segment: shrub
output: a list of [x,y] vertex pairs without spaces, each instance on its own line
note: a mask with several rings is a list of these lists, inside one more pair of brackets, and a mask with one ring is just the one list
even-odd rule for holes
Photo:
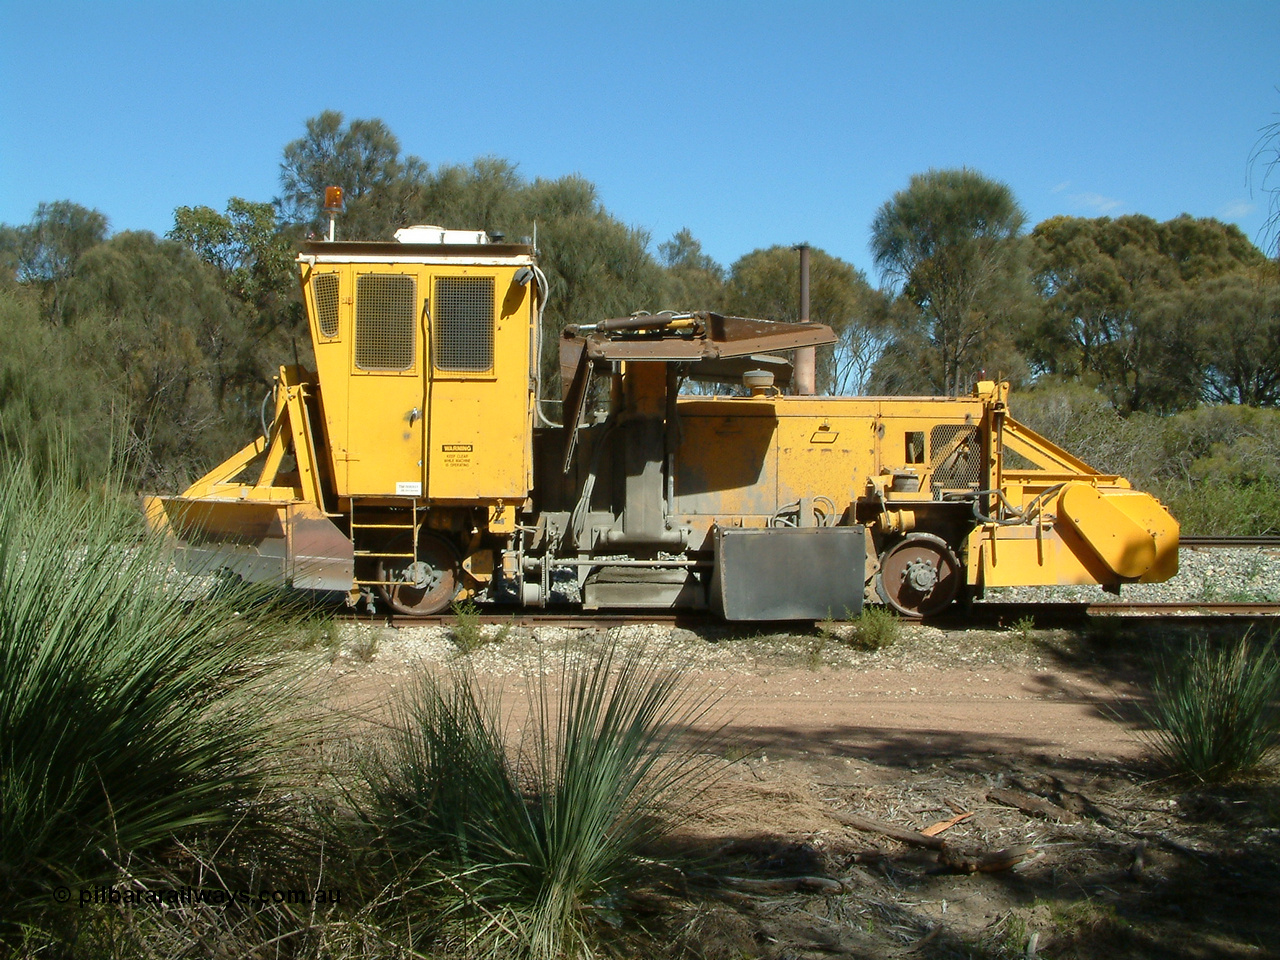
[[1025,615],[1013,623],[1011,630],[1012,634],[1020,641],[1024,643],[1029,642],[1035,629],[1035,617],[1030,615]]
[[139,537],[137,515],[116,493],[89,495],[57,479],[37,480],[21,463],[0,463],[0,866],[0,891],[11,917],[34,916],[52,888],[107,876],[115,865],[150,856],[203,828],[236,820],[267,787],[285,746],[282,728],[267,721],[267,711],[281,711],[277,689],[262,697],[273,672],[270,659],[284,615],[257,593],[229,588],[205,603],[182,602],[195,584],[170,570],[158,540]]
[[817,634],[804,639],[806,662],[808,669],[816,671],[822,666],[824,653],[831,638],[837,635],[833,625],[829,626],[830,621],[819,624]]
[[1158,490],[1172,513],[1179,521],[1183,534],[1226,536],[1280,534],[1280,482],[1265,480],[1249,483],[1239,483],[1217,480],[1207,480],[1183,485],[1170,485],[1169,491]]
[[1264,645],[1245,637],[1225,647],[1214,647],[1204,639],[1194,642],[1177,661],[1164,661],[1153,683],[1151,702],[1143,711],[1153,729],[1148,738],[1157,756],[1175,772],[1208,781],[1224,780],[1258,768],[1280,743],[1280,717],[1272,706],[1280,694],[1280,661],[1274,641]]
[[125,405],[125,398],[93,364],[82,363],[83,335],[66,327],[50,325],[43,317],[38,297],[31,291],[0,286],[0,342],[5,343],[0,355],[0,450],[9,455],[24,455],[36,472],[45,472],[57,460],[65,474],[72,469],[84,477],[100,477],[109,466],[112,436],[122,436],[124,420],[118,413]]
[[455,618],[455,623],[451,630],[452,639],[462,653],[470,653],[484,645],[485,639],[478,608],[472,600],[460,600],[453,603],[451,608]]
[[488,644],[503,644],[508,638],[513,630],[514,616],[511,623],[506,623],[487,633],[481,618],[480,608],[470,598],[453,602],[451,609],[455,619],[450,635],[461,653],[470,654]]
[[1012,401],[1017,418],[1104,472],[1115,472],[1162,499],[1188,535],[1256,535],[1280,531],[1280,411],[1228,405],[1206,406],[1163,418],[1141,413],[1122,418],[1098,392],[1080,384],[1046,381],[1040,387],[1015,395]]
[[879,605],[865,605],[854,624],[854,631],[850,639],[850,645],[858,649],[873,651],[887,647],[897,641],[901,632],[901,622],[890,608]]
[[677,740],[706,713],[706,705],[689,699],[676,671],[663,668],[642,650],[622,652],[611,644],[575,666],[568,651],[559,671],[539,671],[524,737],[508,744],[498,701],[479,692],[472,676],[460,671],[440,680],[427,676],[400,709],[399,733],[386,754],[367,766],[371,821],[381,827],[391,868],[400,884],[425,895],[437,941],[458,935],[469,948],[547,958],[575,952],[589,943],[591,919],[612,916],[623,881],[637,870],[637,852],[663,830],[658,812],[711,770],[697,743],[678,749]]

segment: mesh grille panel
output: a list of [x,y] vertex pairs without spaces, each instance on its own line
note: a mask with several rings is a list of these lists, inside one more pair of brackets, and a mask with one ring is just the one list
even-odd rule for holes
[[495,287],[493,277],[456,277],[436,279],[434,347],[436,368],[443,371],[487,372],[493,368]]
[[981,484],[983,476],[981,450],[977,427],[969,425],[945,424],[933,427],[930,433],[930,445],[932,485],[947,488],[967,488]]
[[412,369],[414,365],[417,301],[415,280],[412,276],[368,274],[357,277],[355,336],[355,363],[359,369],[381,371],[404,371]]
[[336,337],[338,332],[339,288],[339,278],[337,274],[318,274],[313,281],[313,288],[317,311],[317,319],[321,334],[326,337]]

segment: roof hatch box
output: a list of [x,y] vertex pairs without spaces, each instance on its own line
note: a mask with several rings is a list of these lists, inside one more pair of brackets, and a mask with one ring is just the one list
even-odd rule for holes
[[464,245],[486,244],[490,242],[490,238],[485,231],[465,230],[452,230],[434,225],[414,225],[396,230],[393,237],[401,243],[418,244],[451,244]]

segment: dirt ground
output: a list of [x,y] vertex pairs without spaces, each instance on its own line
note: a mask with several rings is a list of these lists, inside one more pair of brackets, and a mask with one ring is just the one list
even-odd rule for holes
[[[875,652],[853,649],[845,632],[828,628],[793,634],[621,627],[623,641],[658,645],[695,690],[716,698],[721,773],[667,843],[697,861],[637,897],[661,900],[665,946],[674,939],[707,958],[928,957],[1280,957],[1280,789],[1273,779],[1213,788],[1171,780],[1150,762],[1139,709],[1160,656],[1184,631],[1111,621],[1076,630],[1036,630],[1023,623],[1001,630],[942,630],[912,625],[895,644]],[[419,669],[437,669],[463,655],[444,628],[392,629],[370,625],[347,628],[326,647],[322,677],[329,707],[356,722],[382,714],[391,694],[408,686]],[[489,629],[486,644],[469,654],[471,665],[517,715],[529,673],[558,660],[560,650],[599,642],[598,631]],[[923,830],[959,817],[933,840],[890,832]]]

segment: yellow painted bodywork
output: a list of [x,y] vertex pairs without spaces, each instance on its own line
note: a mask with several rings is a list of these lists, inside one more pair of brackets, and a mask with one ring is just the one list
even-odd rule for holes
[[[991,405],[981,398],[774,397],[740,398],[683,397],[678,405],[681,441],[675,487],[675,507],[681,520],[701,530],[715,519],[736,524],[763,525],[782,508],[803,498],[825,497],[824,511],[841,516],[867,494],[870,480],[891,477],[895,471],[914,474],[929,498],[928,482],[935,459],[946,459],[947,443],[943,436],[959,433],[981,439]],[[977,490],[985,474],[977,461],[964,470],[947,472],[948,482],[960,473]],[[899,503],[912,498],[904,493],[891,495]]]
[[[691,531],[691,544],[705,547],[714,525],[766,526],[781,512],[806,497],[822,515],[834,511],[837,522],[867,522],[880,538],[936,529],[946,521],[940,501],[981,490],[1000,490],[1012,511],[1033,511],[1025,523],[974,523],[962,550],[969,584],[986,586],[1104,584],[1163,581],[1177,573],[1178,525],[1156,498],[1133,489],[1126,479],[1101,473],[1009,417],[1004,407],[1008,387],[987,383],[965,398],[857,398],[823,397],[682,398],[678,406],[681,438],[675,489],[676,518]],[[1004,469],[1010,452],[1023,464],[1017,471]]]
[[1083,539],[1108,569],[1121,578],[1135,579],[1149,570],[1156,559],[1156,542],[1143,526],[1118,506],[1118,497],[1107,497],[1091,486],[1077,483],[1067,485],[1058,499],[1059,519]]
[[[355,596],[360,586],[381,583],[371,571],[375,560],[398,560],[414,548],[423,532],[438,528],[475,539],[475,531],[458,530],[458,508],[486,507],[495,532],[516,530],[516,509],[526,504],[532,487],[533,382],[531,368],[537,312],[528,252],[442,247],[393,247],[383,244],[372,257],[351,246],[323,246],[299,257],[302,290],[313,341],[316,371],[283,366],[277,379],[275,415],[268,431],[191,485],[180,497],[150,497],[145,505],[151,526],[169,531],[187,552],[256,580],[281,578],[297,586],[345,590]],[[440,353],[441,297],[462,303],[448,356]],[[463,594],[490,575],[492,554],[467,558]]]
[[[312,326],[318,381],[324,385],[324,413],[334,470],[335,493],[340,498],[405,497],[434,502],[523,501],[531,489],[533,395],[530,386],[531,332],[536,312],[532,287],[514,282],[519,263],[482,265],[450,263],[441,258],[439,262],[304,263],[302,279]],[[440,280],[491,280],[493,285],[492,364],[487,370],[442,370],[434,343],[434,295]],[[403,277],[412,283],[414,302],[412,361],[405,370],[372,370],[360,365],[355,343],[360,301],[356,293],[362,277]],[[321,327],[316,302],[317,280],[337,277],[338,316],[329,336]]]
[[[275,417],[266,437],[259,437],[191,485],[180,497],[145,497],[144,510],[150,527],[169,533],[188,555],[188,568],[200,570],[228,568],[250,580],[279,580],[301,589],[349,590],[353,571],[352,549],[346,535],[325,509],[327,478],[325,451],[317,449],[318,435],[310,412],[314,397],[311,384],[303,382],[304,372],[295,367],[281,367],[277,380]],[[282,469],[288,455],[294,459],[292,470]]]

